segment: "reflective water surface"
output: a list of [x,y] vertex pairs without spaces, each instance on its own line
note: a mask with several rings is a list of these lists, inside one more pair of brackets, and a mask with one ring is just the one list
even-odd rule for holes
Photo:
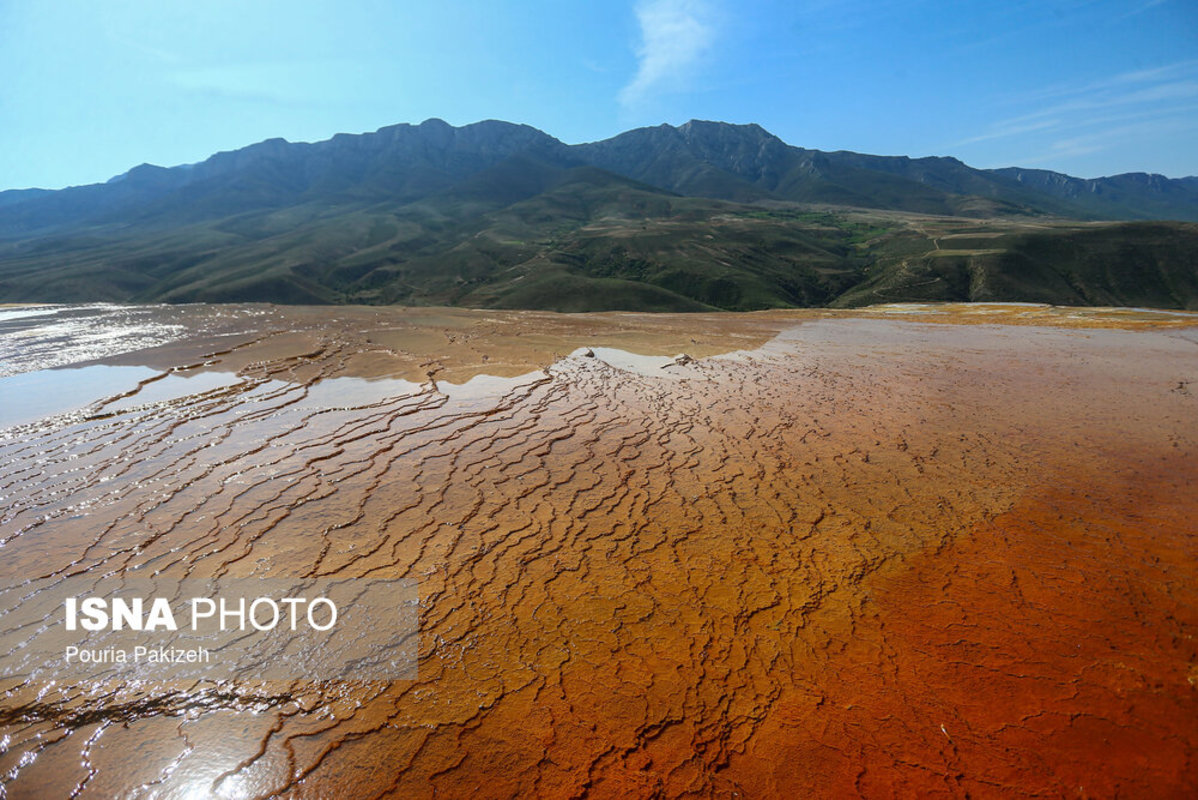
[[31,422],[66,412],[82,410],[107,398],[136,390],[140,381],[159,375],[157,371],[146,367],[93,365],[86,367],[38,370],[0,377],[0,428]]

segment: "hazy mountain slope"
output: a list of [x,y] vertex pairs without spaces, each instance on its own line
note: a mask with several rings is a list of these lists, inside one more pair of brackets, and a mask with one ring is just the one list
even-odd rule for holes
[[739,309],[910,299],[999,299],[1194,307],[1195,226],[1178,224],[1088,226],[1046,216],[1198,216],[1198,180],[1129,175],[1088,181],[1028,170],[976,170],[954,159],[885,157],[794,148],[757,126],[702,122],[634,130],[602,142],[570,147],[531,127],[493,121],[458,128],[433,120],[310,144],[271,140],[170,170],[144,164],[107,183],[58,191],[0,192],[0,301],[265,301],[299,303],[414,303],[550,308]]
[[[569,163],[565,145],[532,127],[490,120],[456,129],[437,119],[417,125],[395,125],[365,135],[338,135],[329,140],[311,144],[272,139],[234,151],[219,153],[198,164],[166,169],[145,164],[103,184],[75,187],[30,198],[24,202],[0,205],[0,237],[18,237],[72,226],[117,223],[159,227],[313,202],[336,204],[388,201],[405,203],[441,190],[514,154],[530,154]],[[0,193],[0,204],[12,193]]]
[[[819,225],[803,228],[794,212],[764,212],[751,207],[673,195],[593,167],[560,168],[521,157],[504,162],[438,194],[404,205],[380,204],[336,210],[312,205],[248,214],[152,234],[127,230],[11,244],[0,248],[0,297],[32,301],[52,294],[62,300],[221,301],[236,299],[284,302],[399,302],[582,308],[643,307],[682,310],[807,305],[826,302],[852,283],[860,261],[851,251],[852,228]],[[498,180],[517,202],[503,204],[487,187]],[[522,192],[504,176],[514,169],[526,183]],[[43,257],[47,247],[56,254],[52,264]]]
[[1054,208],[1048,197],[1062,201],[1060,208],[1072,211],[1076,216],[1100,219],[1170,219],[1198,221],[1198,178],[1169,179],[1159,175],[1132,173],[1094,179],[1081,179],[1050,171],[1008,168],[988,171],[1013,185],[1032,191],[1026,196],[1035,198],[1041,208]]
[[968,216],[1047,213],[1082,219],[1173,219],[1198,221],[1198,179],[1129,174],[1087,181],[1044,171],[974,169],[951,157],[918,158],[878,156],[839,151],[830,153],[790,146],[758,126],[692,121],[676,128],[666,125],[630,131],[607,140],[573,148],[589,162],[683,194],[741,200],[765,198]]
[[1124,306],[1198,310],[1198,225],[1190,223],[1110,223],[1078,226],[1063,225],[980,235],[959,234],[935,239],[928,250],[926,241],[892,242],[878,249],[878,256],[866,272],[865,279],[835,300],[833,305],[852,306],[886,302],[918,300],[943,301],[1007,301],[1040,302],[1063,305]]
[[216,155],[199,164],[170,168],[142,165],[105,183],[50,192],[31,190],[0,192],[0,237],[17,238],[86,225],[121,224],[164,226],[307,203],[411,202],[441,190],[512,155],[524,154],[564,166],[586,163],[680,194],[738,201],[776,199],[971,216],[1043,212],[1079,218],[1141,219],[1162,218],[1198,220],[1198,180],[1134,174],[1086,180],[1034,169],[976,170],[952,158],[915,159],[811,150],[790,146],[758,126],[695,121],[676,127],[666,125],[630,131],[601,142],[569,146],[529,126],[493,121],[454,128],[437,119],[416,125],[395,125],[362,135],[339,134],[330,140],[308,144],[274,139]]
[[602,142],[577,146],[574,150],[590,163],[683,194],[742,201],[766,198],[918,211],[928,213],[953,213],[955,199],[948,193],[901,176],[882,172],[871,172],[837,162],[828,154],[789,146],[757,125],[738,125],[693,121],[676,128],[668,125],[631,131]]

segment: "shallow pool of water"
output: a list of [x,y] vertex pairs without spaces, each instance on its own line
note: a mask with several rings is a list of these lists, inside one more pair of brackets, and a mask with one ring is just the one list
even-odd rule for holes
[[138,382],[152,377],[159,372],[148,367],[95,365],[81,368],[39,370],[0,378],[0,428],[32,422],[54,415],[80,410],[119,394],[136,389]]

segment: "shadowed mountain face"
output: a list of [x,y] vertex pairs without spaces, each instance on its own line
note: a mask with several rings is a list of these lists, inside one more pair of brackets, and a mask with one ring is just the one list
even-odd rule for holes
[[330,205],[370,201],[408,202],[441,191],[517,153],[565,159],[566,146],[534,128],[490,121],[456,129],[439,120],[429,120],[418,126],[396,125],[363,135],[340,134],[329,140],[310,144],[272,139],[231,152],[218,153],[201,163],[168,169],[144,164],[104,183],[37,195],[17,204],[3,204],[6,211],[0,222],[0,234],[11,235],[80,223],[109,222],[172,224],[311,202]]
[[1198,220],[1198,180],[1132,174],[1086,181],[1036,169],[976,170],[952,158],[915,159],[808,150],[789,145],[758,126],[695,121],[634,130],[601,142],[569,146],[529,126],[489,121],[457,128],[432,120],[308,144],[274,139],[182,167],[139,166],[103,184],[48,191],[0,192],[0,301],[239,301],[440,304],[585,310],[610,309],[694,310],[854,304],[884,300],[1038,300],[1069,304],[1098,302],[1178,308],[1198,307],[1193,255],[1198,252],[1198,226],[1178,223],[1096,225],[1091,220]]

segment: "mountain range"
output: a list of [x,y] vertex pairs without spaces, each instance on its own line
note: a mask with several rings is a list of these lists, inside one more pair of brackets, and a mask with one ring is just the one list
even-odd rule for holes
[[0,192],[0,301],[263,301],[293,303],[407,303],[592,310],[695,310],[862,304],[904,300],[1024,300],[1079,305],[1140,305],[1170,308],[1198,308],[1198,177],[1174,179],[1136,173],[1088,180],[1040,170],[972,168],[954,158],[906,158],[811,150],[789,145],[759,126],[696,121],[633,130],[600,142],[569,146],[532,127],[491,120],[456,128],[438,119],[308,144],[273,139],[177,168],[141,165],[105,183],[51,191],[34,189]]

